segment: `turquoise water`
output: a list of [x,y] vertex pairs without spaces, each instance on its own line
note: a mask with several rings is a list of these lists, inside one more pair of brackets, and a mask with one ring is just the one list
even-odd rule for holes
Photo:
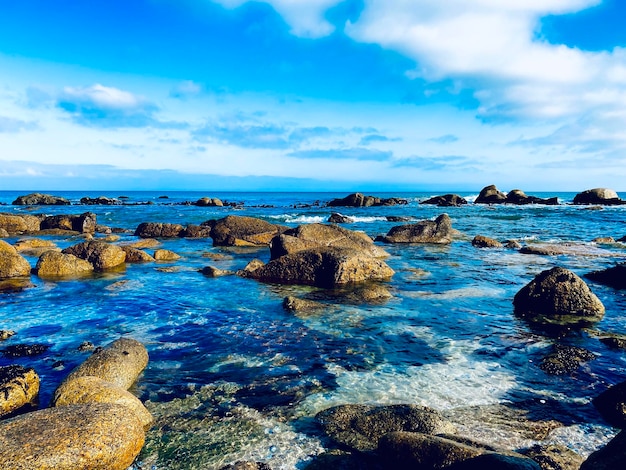
[[[134,390],[158,418],[136,467],[163,469],[217,468],[226,463],[246,458],[268,462],[273,468],[299,468],[329,445],[310,421],[315,412],[339,403],[417,403],[451,413],[499,404],[522,408],[530,404],[561,424],[545,439],[567,445],[586,456],[616,433],[595,412],[588,401],[609,386],[624,380],[625,354],[608,349],[587,331],[575,331],[556,339],[514,317],[511,298],[538,273],[558,264],[582,275],[626,259],[626,244],[604,246],[612,255],[605,257],[523,255],[511,249],[482,250],[472,247],[470,239],[479,234],[502,240],[515,238],[521,242],[574,242],[588,244],[598,236],[626,236],[626,206],[596,210],[565,204],[558,206],[466,206],[448,209],[418,204],[433,193],[380,193],[376,196],[409,198],[407,207],[327,208],[322,204],[345,193],[126,193],[128,203],[153,201],[152,205],[121,206],[73,206],[30,208],[9,205],[21,192],[0,192],[0,212],[53,214],[95,212],[100,224],[134,230],[140,222],[198,223],[230,214],[252,216],[289,226],[326,220],[333,210],[357,219],[345,227],[377,236],[398,223],[387,222],[386,216],[407,216],[428,220],[446,211],[461,234],[450,246],[386,246],[396,276],[386,285],[394,297],[378,305],[346,303],[336,293],[306,287],[266,285],[238,277],[206,278],[196,271],[207,265],[236,271],[255,258],[269,260],[269,249],[214,248],[210,239],[165,239],[162,246],[184,256],[176,263],[129,264],[124,271],[99,274],[87,280],[51,282],[32,277],[35,288],[0,295],[0,329],[13,329],[19,334],[0,345],[41,342],[51,346],[42,356],[10,360],[0,356],[0,366],[15,362],[34,367],[42,379],[41,404],[46,406],[56,385],[88,354],[76,351],[84,340],[100,346],[126,334],[146,343],[150,354],[150,364]],[[583,347],[599,355],[570,376],[549,376],[537,364],[555,342]],[[623,292],[588,282],[606,307],[606,316],[593,328],[603,332],[626,333],[626,299]],[[463,434],[510,448],[528,445],[533,440],[497,425],[480,425],[480,420],[458,424]],[[286,295],[313,296],[329,304],[327,311],[300,317],[283,311],[281,302]],[[243,204],[242,208],[205,208],[175,204],[208,196]],[[541,197],[558,196],[564,204],[573,200],[574,193],[537,193]],[[82,196],[121,195],[53,192],[77,202]],[[61,248],[77,243],[76,239],[54,239]],[[133,235],[121,234],[121,242],[135,240]],[[477,194],[460,193],[472,201]]]

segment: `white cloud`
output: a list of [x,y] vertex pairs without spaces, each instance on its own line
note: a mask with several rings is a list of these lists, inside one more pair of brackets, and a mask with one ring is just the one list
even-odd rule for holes
[[96,84],[88,87],[64,87],[63,92],[63,98],[68,101],[89,104],[98,108],[114,110],[127,110],[134,109],[145,106],[146,100],[129,92],[112,87],[107,87],[100,84]]

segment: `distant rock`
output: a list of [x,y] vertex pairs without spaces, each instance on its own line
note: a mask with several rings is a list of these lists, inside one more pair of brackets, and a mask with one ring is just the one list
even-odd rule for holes
[[141,238],[173,238],[183,236],[184,228],[181,224],[143,222],[136,228],[135,235]]
[[240,216],[227,216],[227,217],[211,222],[211,234],[214,246],[268,246],[273,237],[284,231],[286,227],[279,226],[257,218]]
[[446,194],[444,195],[436,196],[421,202],[421,204],[434,205],[441,207],[456,207],[467,204],[467,200],[458,195],[454,194]]
[[580,193],[575,196],[573,203],[579,205],[621,205],[626,204],[625,200],[620,199],[618,195],[614,190],[605,188],[595,188],[593,189],[587,190]]
[[522,191],[518,189],[514,189],[509,192],[506,197],[506,204],[523,205],[531,204],[552,205],[559,205],[558,198],[554,197],[545,199],[527,195]]
[[126,258],[126,254],[119,246],[93,240],[80,243],[64,249],[61,253],[70,254],[88,261],[93,265],[96,270],[100,271],[114,268],[124,263]]
[[612,426],[622,429],[626,429],[626,382],[622,382],[612,386],[592,400],[593,404],[607,422]]
[[491,185],[483,188],[478,196],[475,201],[476,204],[504,204],[506,201],[506,196],[503,192],[499,191],[495,185]]
[[231,271],[224,270],[211,266],[206,266],[200,270],[201,273],[207,277],[213,278],[225,276],[235,274]]
[[429,220],[424,220],[414,224],[408,224],[393,227],[383,238],[382,236],[380,240],[386,243],[423,243],[446,244],[451,243],[453,232],[450,217],[446,214],[442,214],[433,221]]
[[103,196],[98,197],[94,198],[87,197],[80,198],[80,204],[87,205],[121,205],[122,203],[120,200]]
[[624,464],[626,461],[626,431],[621,431],[617,436],[610,441],[607,445],[590,455],[581,466],[579,470],[615,470],[623,468]]
[[501,248],[504,246],[500,242],[494,239],[480,235],[476,235],[472,241],[472,246],[479,248]]
[[11,366],[0,367],[0,417],[7,415],[17,410],[26,405],[34,402],[38,395],[40,384],[39,378],[33,368],[27,368],[17,365],[9,365]]
[[70,230],[82,233],[95,233],[97,224],[97,215],[91,212],[87,212],[79,215],[59,215],[46,217],[41,223],[40,230],[52,229]]
[[343,214],[337,213],[332,213],[329,217],[327,221],[328,223],[341,224],[345,224],[354,223],[354,219],[350,217],[342,215]]
[[22,277],[26,277],[30,275],[31,267],[29,263],[25,258],[21,256],[13,246],[2,240],[0,240],[0,279],[4,279]]
[[354,193],[343,198],[331,200],[327,205],[330,207],[362,207],[381,206],[404,205],[408,204],[408,200],[399,198],[391,198],[383,199],[373,196],[366,196],[361,193]]
[[35,193],[31,193],[31,194],[20,196],[11,204],[16,205],[70,205],[71,203],[68,199],[47,194]]
[[626,289],[626,263],[620,263],[615,266],[604,270],[591,272],[584,276],[595,282],[612,287],[616,289]]
[[183,237],[188,238],[207,238],[211,237],[211,226],[205,226],[193,225],[191,224],[187,226],[182,234]]
[[549,270],[544,271],[538,275],[515,295],[513,302],[515,314],[535,323],[558,325],[573,325],[598,321],[603,317],[605,309],[601,302],[580,277],[567,269],[556,267]]
[[592,240],[592,242],[600,244],[611,244],[615,243],[615,239],[612,237],[597,237]]
[[94,271],[94,266],[88,261],[77,257],[71,254],[62,253],[54,251],[48,251],[41,255],[34,270],[37,275],[42,278],[51,278],[74,277],[84,275]]
[[405,216],[387,216],[385,217],[388,222],[407,222],[413,219],[413,217]]
[[222,201],[217,198],[213,198],[206,197],[199,199],[193,204],[200,207],[221,207],[224,205]]

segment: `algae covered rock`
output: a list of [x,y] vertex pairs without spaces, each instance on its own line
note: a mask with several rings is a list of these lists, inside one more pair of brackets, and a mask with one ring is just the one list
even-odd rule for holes
[[54,251],[48,251],[41,255],[36,265],[35,271],[39,277],[44,278],[67,277],[74,277],[87,274],[94,271],[94,267],[90,262],[79,258],[71,254],[67,254]]
[[0,417],[9,414],[25,405],[33,402],[37,398],[40,385],[40,380],[33,368],[27,368],[17,365],[9,365],[11,366],[0,367]]
[[93,240],[80,243],[64,249],[61,253],[70,254],[88,261],[93,265],[95,269],[100,271],[113,268],[120,265],[125,262],[126,256],[125,252],[118,246],[99,241]]

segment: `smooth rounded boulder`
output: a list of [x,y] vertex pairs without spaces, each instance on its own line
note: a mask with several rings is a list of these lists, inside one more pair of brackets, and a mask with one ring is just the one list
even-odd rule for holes
[[560,267],[556,267],[539,274],[516,294],[513,301],[515,314],[531,322],[552,325],[582,325],[598,321],[604,316],[605,308],[601,302],[582,279],[569,270]]
[[93,265],[96,270],[100,271],[113,268],[124,263],[126,258],[126,254],[119,246],[95,240],[91,240],[74,245],[63,250],[62,253],[69,254],[88,261]]
[[425,220],[421,221],[416,224],[408,224],[393,227],[381,240],[386,243],[419,243],[448,244],[452,242],[453,231],[450,217],[446,214],[442,214],[434,220]]
[[2,240],[0,240],[0,279],[5,279],[30,276],[31,267],[27,260],[19,254],[13,246]]
[[153,258],[157,261],[175,261],[181,258],[181,256],[174,252],[170,250],[162,249],[156,249],[153,255]]
[[273,237],[285,230],[285,227],[279,226],[257,218],[241,216],[229,216],[215,221],[210,221],[211,233],[214,246],[268,246]]
[[74,255],[62,253],[54,251],[48,251],[40,256],[34,270],[37,275],[42,278],[73,277],[89,274],[94,271],[93,265],[88,261],[78,258]]
[[621,205],[626,204],[626,201],[622,200],[614,190],[606,188],[596,188],[587,190],[577,194],[574,198],[573,203],[579,205]]
[[0,417],[7,415],[27,404],[31,403],[37,398],[40,385],[40,380],[33,368],[27,368],[17,365],[8,366],[0,367]]
[[14,470],[74,470],[78,469],[101,470],[124,470],[128,468],[139,453],[145,441],[145,432],[138,418],[124,406],[117,404],[90,403],[50,408],[21,415],[0,423],[0,460],[3,468]]
[[490,185],[485,187],[480,191],[479,196],[475,199],[475,204],[504,204],[507,200],[506,196],[503,192],[499,191],[495,185]]

